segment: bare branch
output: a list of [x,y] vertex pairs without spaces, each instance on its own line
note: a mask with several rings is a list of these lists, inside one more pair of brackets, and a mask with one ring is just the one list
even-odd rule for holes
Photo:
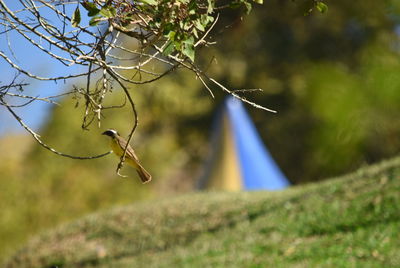
[[123,90],[131,105],[133,113],[134,119],[133,127],[132,128],[127,140],[127,143],[125,147],[116,171],[117,174],[122,177],[127,177],[125,176],[120,174],[120,170],[122,169],[125,159],[127,149],[134,133],[138,125],[138,115],[135,104],[127,88],[118,78],[112,70],[108,69],[107,71],[110,75],[112,77],[116,80]]
[[257,104],[253,102],[248,100],[245,98],[240,96],[233,91],[228,89],[224,86],[218,82],[214,79],[213,78],[209,78],[210,82],[211,81],[218,86],[224,91],[228,93],[234,97],[254,107],[258,109],[261,109],[269,112],[276,113],[276,111],[265,107]]
[[60,152],[46,144],[40,139],[40,135],[35,132],[25,124],[23,120],[11,109],[9,105],[4,105],[7,109],[26,131],[28,131],[39,144],[46,149],[60,156],[81,160],[86,160],[100,158],[112,153],[112,151],[93,156],[75,156],[67,154]]
[[[181,1],[159,1],[157,8],[142,1],[107,0],[70,1],[50,0],[16,0],[14,5],[7,6],[6,1],[0,0],[0,27],[4,28],[0,32],[6,39],[9,50],[0,51],[0,59],[4,61],[21,76],[31,81],[39,81],[46,85],[50,82],[67,81],[74,84],[80,79],[85,79],[84,87],[73,84],[68,85],[71,89],[62,94],[50,96],[47,86],[42,86],[37,96],[24,92],[29,83],[16,83],[16,77],[9,85],[0,87],[0,105],[6,108],[25,130],[31,134],[40,145],[55,154],[75,159],[92,159],[106,156],[109,152],[95,156],[75,156],[59,152],[43,142],[38,134],[28,127],[22,119],[14,112],[13,108],[28,106],[35,101],[58,105],[55,99],[71,94],[76,98],[85,100],[81,128],[88,131],[92,123],[97,121],[97,126],[100,128],[104,110],[124,107],[128,101],[133,114],[132,127],[126,144],[129,144],[138,125],[138,113],[127,85],[141,85],[154,82],[166,76],[179,68],[187,69],[194,73],[214,99],[213,86],[259,109],[276,112],[243,98],[239,93],[252,92],[252,89],[231,90],[210,77],[193,62],[195,49],[213,44],[208,38],[219,20],[219,15],[213,11],[229,7],[215,4],[219,0],[196,0],[196,10]],[[60,75],[42,75],[24,66],[25,61],[18,61],[18,52],[12,49],[15,36],[30,46],[53,64],[54,68],[61,66],[65,72]],[[76,22],[72,13],[85,3],[92,3],[98,10],[110,8],[108,14],[99,16],[98,26],[83,26]],[[125,101],[120,105],[103,106],[108,95],[112,92],[115,83],[124,91]],[[117,174],[121,176],[120,171],[124,164],[127,147],[126,147],[117,168]],[[166,16],[164,22],[159,23],[154,19],[159,16]],[[165,26],[171,21],[176,21],[172,30]],[[158,13],[161,7],[165,12]],[[170,15],[176,16],[171,20]],[[13,6],[19,6],[13,10]]]

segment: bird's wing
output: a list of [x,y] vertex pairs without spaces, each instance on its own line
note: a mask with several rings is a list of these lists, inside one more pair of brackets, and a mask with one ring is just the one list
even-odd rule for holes
[[[135,160],[138,161],[138,157],[136,155],[134,151],[130,145],[129,144],[126,152],[126,156]],[[123,152],[126,146],[127,142],[123,139],[119,137],[117,137],[117,141]]]

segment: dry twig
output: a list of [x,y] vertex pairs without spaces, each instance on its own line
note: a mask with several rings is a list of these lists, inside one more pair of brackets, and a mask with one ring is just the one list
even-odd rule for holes
[[[181,53],[163,53],[171,43],[170,37],[162,35],[162,29],[152,27],[153,18],[139,9],[137,1],[132,2],[119,0],[103,1],[90,1],[98,6],[112,4],[116,7],[114,16],[100,18],[101,23],[97,26],[83,26],[75,23],[72,15],[80,5],[80,1],[40,0],[17,0],[14,4],[19,7],[13,11],[4,0],[0,0],[0,27],[5,28],[0,31],[0,37],[6,34],[8,47],[12,48],[12,41],[9,34],[13,33],[37,50],[42,56],[67,69],[76,66],[84,67],[71,74],[56,76],[45,76],[36,74],[18,63],[17,54],[13,51],[0,51],[0,57],[23,78],[46,82],[69,81],[72,89],[66,93],[50,96],[46,96],[47,91],[43,90],[40,96],[33,96],[23,92],[28,83],[16,82],[16,77],[9,85],[0,87],[0,106],[4,106],[26,131],[30,133],[39,144],[55,154],[76,159],[92,159],[106,156],[109,152],[94,156],[74,156],[57,151],[42,141],[39,135],[26,125],[24,121],[15,112],[13,108],[26,106],[37,100],[51,104],[58,104],[54,99],[70,94],[81,95],[85,101],[85,107],[82,122],[82,129],[88,129],[96,119],[99,127],[101,122],[102,112],[106,109],[122,107],[126,104],[107,107],[103,105],[104,101],[115,83],[122,89],[131,107],[133,114],[132,128],[128,137],[128,145],[138,125],[138,114],[127,84],[136,86],[151,83],[164,77],[180,67],[191,70],[202,83],[212,97],[214,97],[210,83],[231,95],[257,108],[272,112],[276,112],[248,100],[237,94],[241,91],[230,90],[214,79],[209,77],[202,71],[187,57]],[[213,44],[207,40],[219,17],[218,13],[209,25],[196,40],[193,44],[193,49]],[[122,12],[128,8],[133,17],[128,26],[123,26],[124,17]],[[86,88],[80,88],[74,85],[79,78],[86,78]],[[124,162],[127,148],[126,147],[117,168],[117,174],[121,176],[120,171]],[[208,14],[207,1],[199,1],[200,10]],[[126,76],[126,71],[135,71],[134,75],[130,77]],[[186,16],[184,8],[178,16]],[[25,100],[25,103],[13,103],[17,100]],[[172,0],[170,8],[177,8]],[[224,6],[219,6],[214,10],[220,10]]]

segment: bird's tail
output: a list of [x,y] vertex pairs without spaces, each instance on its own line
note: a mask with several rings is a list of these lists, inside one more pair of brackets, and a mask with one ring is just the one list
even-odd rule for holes
[[136,169],[139,176],[143,184],[150,182],[152,178],[151,174],[144,169],[140,164],[137,169]]

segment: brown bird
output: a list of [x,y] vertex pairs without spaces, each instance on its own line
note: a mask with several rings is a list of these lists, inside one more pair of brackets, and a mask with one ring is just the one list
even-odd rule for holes
[[[137,172],[142,182],[143,183],[147,183],[151,181],[152,177],[149,172],[146,171],[140,163],[134,151],[130,145],[128,145],[125,157],[125,163],[127,163],[136,169]],[[123,155],[127,142],[124,138],[122,138],[116,130],[110,129],[102,133],[102,135],[106,135],[110,137],[111,139],[110,145],[114,153],[119,157]]]

